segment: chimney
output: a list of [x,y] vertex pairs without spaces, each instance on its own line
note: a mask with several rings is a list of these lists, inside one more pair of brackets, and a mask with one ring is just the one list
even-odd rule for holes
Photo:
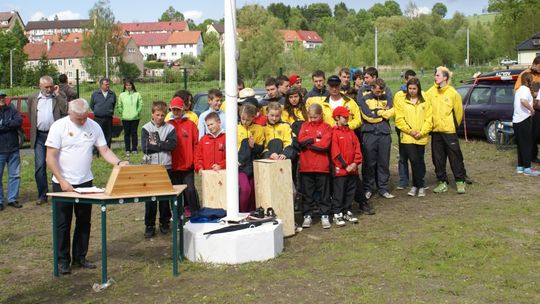
[[52,43],[50,39],[47,39],[46,44],[47,42],[47,51],[48,53],[51,49]]

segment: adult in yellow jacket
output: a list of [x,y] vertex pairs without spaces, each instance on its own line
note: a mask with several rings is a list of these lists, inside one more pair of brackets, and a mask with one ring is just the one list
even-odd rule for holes
[[424,159],[425,147],[429,140],[429,136],[432,126],[432,111],[431,102],[425,100],[422,94],[420,82],[417,78],[411,78],[407,83],[406,88],[407,92],[404,97],[404,99],[399,101],[395,99],[396,102],[394,106],[395,112],[395,122],[396,126],[399,130],[400,150],[411,163],[413,181],[411,190],[407,194],[413,196],[417,195],[421,197],[425,195],[425,183],[424,179],[426,171]]
[[435,194],[448,191],[448,179],[446,171],[446,163],[448,158],[456,182],[457,192],[461,194],[465,192],[465,186],[466,172],[457,134],[457,128],[461,123],[463,116],[463,110],[462,99],[459,93],[450,85],[451,77],[451,72],[445,67],[440,66],[436,70],[435,79],[435,83],[426,93],[426,99],[431,102],[432,106],[433,127],[432,128],[432,158],[438,183],[434,190]]

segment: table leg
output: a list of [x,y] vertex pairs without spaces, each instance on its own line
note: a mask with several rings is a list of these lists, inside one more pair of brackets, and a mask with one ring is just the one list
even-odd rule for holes
[[106,234],[107,236],[106,227],[106,204],[102,203],[101,206],[101,228],[102,254],[101,252],[102,258],[102,270],[101,281],[104,285],[107,281],[107,247]]
[[53,196],[52,201],[52,231],[53,253],[53,274],[54,278],[59,276],[58,261],[58,252],[57,231],[57,204],[55,199]]
[[180,261],[182,261],[184,257],[184,237],[183,233],[184,217],[184,209],[183,196],[180,196],[179,198],[180,202],[179,207],[180,205],[180,232],[180,253],[179,257]]
[[173,269],[173,276],[178,276],[178,246],[177,241],[178,219],[178,199],[176,198],[173,203],[173,213],[172,218],[173,216],[172,235],[173,238],[172,243],[172,249]]

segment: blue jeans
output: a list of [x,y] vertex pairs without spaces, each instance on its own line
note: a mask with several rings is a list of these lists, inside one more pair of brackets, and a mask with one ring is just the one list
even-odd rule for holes
[[37,186],[38,192],[38,199],[47,200],[48,184],[47,180],[46,163],[45,161],[46,157],[46,148],[45,143],[47,138],[48,132],[37,131],[36,137],[36,141],[34,149],[35,157],[35,178]]
[[8,169],[8,188],[7,193],[8,203],[12,203],[16,201],[19,195],[20,179],[20,157],[19,150],[8,153],[0,153],[0,204],[4,202],[3,187],[2,181],[5,164],[7,163]]

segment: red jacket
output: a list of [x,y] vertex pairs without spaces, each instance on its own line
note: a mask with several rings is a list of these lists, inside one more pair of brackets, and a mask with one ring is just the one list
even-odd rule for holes
[[358,169],[348,172],[346,171],[346,167],[355,162],[358,166],[362,161],[362,156],[358,139],[354,132],[347,126],[343,127],[335,126],[332,133],[331,157],[334,168],[334,176],[358,175]]
[[300,160],[299,171],[302,172],[309,172],[330,173],[330,166],[329,153],[332,135],[332,130],[331,126],[321,120],[317,122],[305,122],[303,123],[298,136],[298,141],[301,148],[299,162]]
[[254,118],[252,123],[254,123],[259,125],[264,126],[267,124],[267,118],[263,115],[260,114]]
[[227,168],[226,167],[226,137],[224,131],[215,137],[211,134],[207,134],[202,137],[199,142],[196,148],[195,157],[195,171],[206,170],[212,170],[212,165],[217,164],[223,169]]
[[185,117],[181,118],[177,118],[167,122],[175,127],[177,143],[176,148],[171,152],[172,160],[172,171],[189,171],[194,169],[194,156],[195,148],[198,142],[198,129],[194,122]]

